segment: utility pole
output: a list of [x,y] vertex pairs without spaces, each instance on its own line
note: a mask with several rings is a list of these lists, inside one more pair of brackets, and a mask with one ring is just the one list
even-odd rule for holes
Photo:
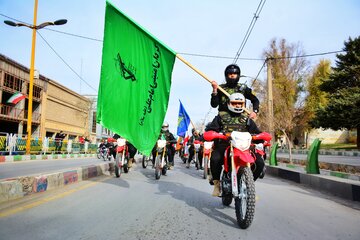
[[266,60],[267,66],[267,83],[268,107],[268,117],[269,127],[269,131],[272,136],[272,144],[273,144],[275,140],[274,123],[273,103],[273,87],[271,63],[271,58],[267,58]]

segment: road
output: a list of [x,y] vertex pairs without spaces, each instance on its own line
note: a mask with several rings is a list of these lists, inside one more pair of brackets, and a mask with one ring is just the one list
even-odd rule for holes
[[57,190],[27,196],[20,200],[0,206],[0,239],[12,240],[45,239],[135,239],[139,240],[166,239],[196,239],[200,240],[223,239],[275,239],[279,240],[318,239],[342,239],[351,240],[360,239],[360,203],[342,200],[307,189],[293,183],[267,176],[256,183],[257,199],[255,217],[252,225],[247,230],[242,230],[237,226],[233,204],[228,207],[223,206],[220,199],[211,196],[212,187],[201,176],[202,172],[191,168],[187,170],[177,157],[175,169],[168,172],[167,176],[162,176],[159,181],[154,179],[154,170],[149,167],[143,170],[140,163],[127,174],[123,174],[121,178],[109,177],[102,177],[73,184]]
[[[355,166],[360,166],[360,157],[358,156],[345,156],[327,155],[319,155],[318,158],[319,162],[336,163]],[[292,154],[292,158],[295,159],[303,160],[307,160],[307,155],[305,154]],[[277,153],[276,156],[278,157],[282,157],[289,158],[289,154],[287,153]]]

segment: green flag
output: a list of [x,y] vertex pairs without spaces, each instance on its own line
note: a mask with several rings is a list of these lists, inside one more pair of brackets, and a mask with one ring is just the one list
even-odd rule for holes
[[159,135],[164,118],[167,110],[171,83],[171,76],[176,55],[174,51],[170,49],[163,44],[108,2],[106,2],[105,22],[100,83],[98,92],[97,115],[97,122],[128,140],[141,152],[148,155],[154,146]]

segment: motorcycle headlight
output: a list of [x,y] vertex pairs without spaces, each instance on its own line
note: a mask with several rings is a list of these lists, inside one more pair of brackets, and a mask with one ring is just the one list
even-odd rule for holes
[[252,138],[250,134],[251,133],[245,132],[239,132],[235,131],[231,133],[231,142],[234,147],[240,149],[238,150],[244,151],[248,149],[249,149],[251,142]]

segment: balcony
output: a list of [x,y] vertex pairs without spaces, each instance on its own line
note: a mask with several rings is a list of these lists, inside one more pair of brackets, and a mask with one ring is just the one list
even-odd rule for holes
[[[27,115],[28,111],[26,110],[7,105],[1,104],[0,105],[0,120],[10,121],[17,122],[26,121],[27,119]],[[39,125],[40,123],[41,118],[41,114],[34,112],[32,114],[32,123],[35,124]]]

